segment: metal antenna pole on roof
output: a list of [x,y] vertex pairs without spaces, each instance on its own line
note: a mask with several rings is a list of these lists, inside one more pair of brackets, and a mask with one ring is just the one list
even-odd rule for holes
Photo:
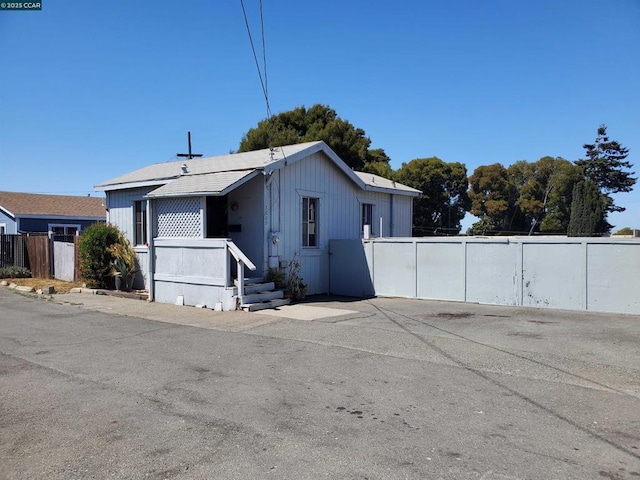
[[187,159],[191,159],[195,157],[202,157],[202,154],[196,154],[192,153],[191,138],[190,130],[188,133],[188,153],[186,154],[182,153],[178,153],[177,156],[180,157],[186,157]]

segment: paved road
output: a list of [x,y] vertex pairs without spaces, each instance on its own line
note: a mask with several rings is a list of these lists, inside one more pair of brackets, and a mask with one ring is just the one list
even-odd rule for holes
[[213,311],[90,295],[59,295],[50,300],[37,300],[0,289],[0,479],[148,478],[153,479],[317,479],[640,479],[640,317],[592,314],[383,298],[350,302],[324,298],[271,315]]

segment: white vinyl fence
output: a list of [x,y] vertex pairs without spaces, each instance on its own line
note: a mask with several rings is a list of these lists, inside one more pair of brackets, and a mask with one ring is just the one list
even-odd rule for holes
[[396,238],[365,240],[333,240],[330,246],[330,291],[335,294],[358,296],[376,295],[509,305],[622,313],[640,314],[640,239],[543,237],[436,237],[432,238]]
[[64,281],[73,282],[74,280],[75,254],[75,244],[73,243],[60,241],[54,241],[53,244],[54,274],[54,278]]
[[222,239],[154,239],[155,248],[154,271],[150,280],[154,282],[154,300],[160,303],[174,303],[178,300],[186,305],[203,305],[213,308],[217,303],[221,303],[224,310],[235,310],[234,290],[230,288],[230,265],[228,257],[226,241]]

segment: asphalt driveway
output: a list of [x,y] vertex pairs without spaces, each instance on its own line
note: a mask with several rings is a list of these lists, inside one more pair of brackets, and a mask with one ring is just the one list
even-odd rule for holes
[[85,294],[58,295],[46,301],[0,290],[0,478],[205,478],[492,479],[640,479],[640,317],[382,298],[356,301],[323,297],[269,313],[221,312]]

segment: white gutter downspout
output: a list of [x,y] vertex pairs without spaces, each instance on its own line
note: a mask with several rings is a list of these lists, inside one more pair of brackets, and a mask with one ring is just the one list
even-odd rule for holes
[[153,218],[152,203],[151,199],[147,199],[146,209],[147,211],[147,232],[148,250],[147,267],[148,289],[149,292],[148,301],[154,301],[154,293],[155,287],[154,283],[155,257],[153,230]]

